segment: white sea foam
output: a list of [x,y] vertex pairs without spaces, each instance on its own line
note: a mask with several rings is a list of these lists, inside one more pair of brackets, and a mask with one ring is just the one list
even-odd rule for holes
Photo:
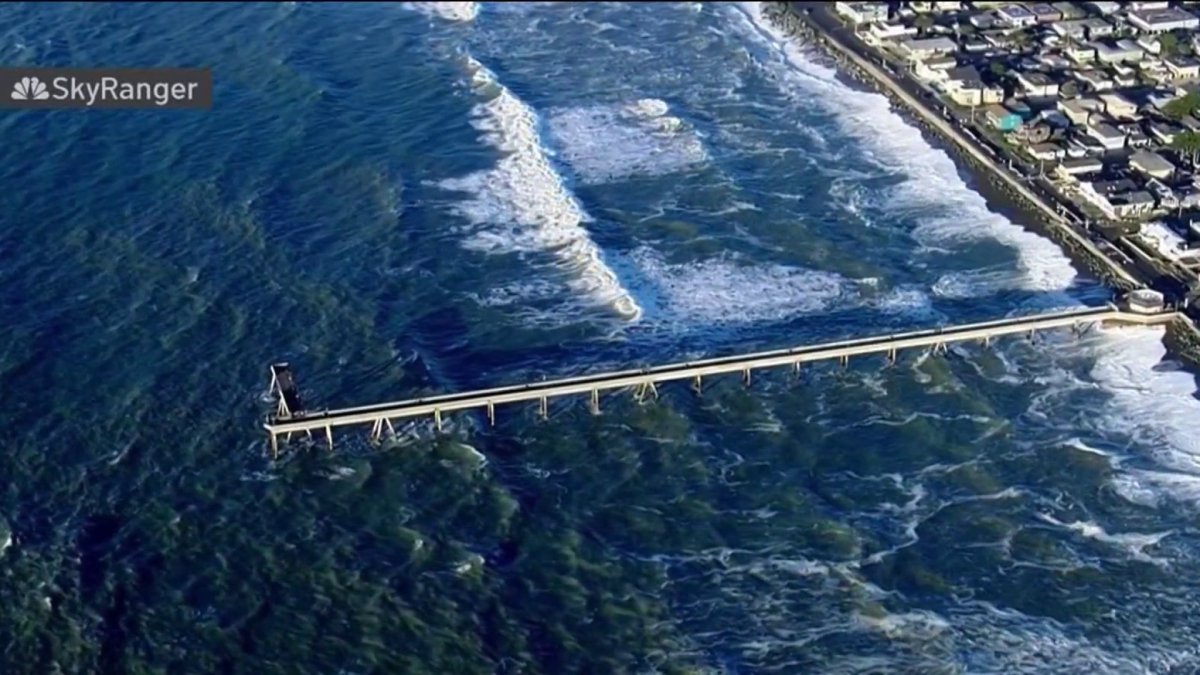
[[489,98],[475,107],[474,126],[484,132],[485,139],[504,153],[495,168],[440,182],[442,188],[470,193],[473,197],[455,204],[455,210],[472,222],[473,226],[464,242],[465,247],[495,253],[530,252],[551,252],[568,274],[572,291],[608,305],[624,318],[634,321],[641,316],[641,308],[624,288],[583,225],[589,218],[552,165],[538,135],[538,120],[535,112],[500,82],[493,73],[477,61],[468,57],[473,82],[480,94]]
[[1156,488],[1170,492],[1174,497],[1200,505],[1200,437],[1195,432],[1193,421],[1200,418],[1200,403],[1195,396],[1195,376],[1187,371],[1158,367],[1167,350],[1163,342],[1164,329],[1126,328],[1100,330],[1088,343],[1095,345],[1096,362],[1090,376],[1112,395],[1111,406],[1121,414],[1097,415],[1097,423],[1106,430],[1131,436],[1142,447],[1150,449],[1156,459],[1168,472],[1130,470],[1117,483],[1118,490],[1133,501],[1145,502],[1148,498],[1147,490]]
[[752,33],[774,51],[775,58],[763,64],[781,88],[799,104],[818,107],[832,114],[845,132],[861,142],[864,156],[882,169],[907,177],[889,196],[889,207],[913,210],[921,215],[921,223],[914,234],[923,245],[951,245],[987,239],[997,241],[1015,250],[1022,274],[1018,281],[1021,288],[1040,291],[1064,289],[1072,284],[1077,274],[1055,243],[1019,227],[1003,216],[989,211],[985,199],[966,185],[948,153],[931,146],[916,128],[895,112],[886,96],[853,88],[839,80],[836,71],[816,62],[811,56],[762,17],[760,3],[741,3],[742,15],[752,24]]
[[1136,559],[1144,561],[1159,561],[1145,553],[1145,549],[1156,544],[1174,532],[1168,531],[1147,534],[1139,533],[1126,533],[1112,534],[1108,532],[1100,525],[1092,521],[1085,521],[1063,522],[1048,514],[1041,513],[1037,516],[1043,521],[1062,528],[1074,531],[1085,537],[1116,546],[1125,550]]
[[548,117],[548,127],[551,135],[561,150],[559,155],[584,182],[594,184],[623,179],[635,175],[661,175],[683,170],[702,163],[707,160],[707,152],[695,132],[679,118],[669,115],[669,104],[659,99],[643,99],[624,105],[569,108],[552,111]]
[[429,16],[454,21],[471,21],[477,16],[479,9],[479,2],[406,2],[401,5],[408,9],[420,12]]
[[779,265],[744,265],[734,256],[685,263],[668,263],[658,254],[647,248],[639,248],[631,254],[643,277],[652,284],[662,312],[697,322],[723,324],[787,319],[798,315],[823,311],[829,308],[851,290],[845,279],[838,274]]

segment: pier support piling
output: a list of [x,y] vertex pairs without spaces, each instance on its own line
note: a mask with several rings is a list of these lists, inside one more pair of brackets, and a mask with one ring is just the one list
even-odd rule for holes
[[596,415],[600,414],[599,389],[593,389],[591,393],[591,398],[590,407],[592,415]]
[[489,400],[486,405],[487,415],[489,423],[489,426],[495,427],[495,411],[493,402]]
[[692,388],[696,395],[702,395],[702,380],[700,375],[696,375],[693,381]]
[[333,438],[332,433],[332,426],[326,424],[325,428],[327,441],[329,450],[332,451],[334,446]]
[[542,420],[548,420],[548,398],[544,396],[539,399],[539,415]]
[[440,433],[443,429],[442,418],[440,409],[434,408],[434,415],[435,425],[436,431]]
[[743,370],[743,382],[744,386],[749,387],[751,386],[751,369],[747,368]]

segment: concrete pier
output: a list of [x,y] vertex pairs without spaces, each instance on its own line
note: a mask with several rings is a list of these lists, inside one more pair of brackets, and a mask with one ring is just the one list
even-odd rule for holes
[[[853,356],[882,355],[893,363],[902,349],[931,348],[934,353],[944,353],[948,344],[963,342],[990,343],[994,338],[1012,335],[1030,335],[1042,330],[1061,328],[1081,329],[1091,324],[1134,325],[1164,325],[1182,316],[1174,311],[1137,312],[1110,306],[1080,309],[896,334],[885,335],[637,369],[603,373],[343,409],[296,413],[281,405],[264,425],[276,454],[280,436],[320,433],[332,448],[334,428],[370,424],[372,439],[380,438],[385,429],[394,433],[394,422],[415,417],[431,417],[440,431],[444,414],[467,410],[486,410],[489,422],[494,423],[496,405],[537,401],[542,418],[546,417],[550,398],[588,394],[592,411],[599,412],[601,392],[632,388],[640,398],[657,396],[657,385],[675,381],[691,381],[694,390],[701,392],[703,378],[723,374],[740,374],[748,384],[753,370],[783,366],[799,368],[802,364],[836,359],[845,366]],[[279,379],[273,370],[273,382]]]

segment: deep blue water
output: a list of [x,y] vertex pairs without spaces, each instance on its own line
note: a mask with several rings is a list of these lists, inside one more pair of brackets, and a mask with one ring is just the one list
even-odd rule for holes
[[0,169],[0,477],[0,661],[3,672],[920,672],[1190,672],[1197,667],[1197,509],[1200,493],[1194,376],[1170,359],[1156,330],[1120,329],[956,349],[946,358],[910,353],[893,369],[876,360],[758,376],[749,392],[736,379],[710,383],[702,399],[681,386],[644,405],[614,394],[594,418],[581,401],[553,403],[548,423],[522,407],[503,410],[495,431],[474,415],[456,416],[442,436],[422,421],[380,449],[347,432],[332,451],[301,447],[271,462],[261,432],[268,362],[290,360],[313,406],[349,405],[552,376],[1099,303],[1110,293],[1014,217],[992,210],[956,166],[876,95],[847,84],[817,54],[773,36],[753,5],[495,3],[466,12],[415,4],[20,4],[0,8],[0,55],[8,66],[211,66],[216,94],[212,111],[43,111],[0,114],[5,160]]

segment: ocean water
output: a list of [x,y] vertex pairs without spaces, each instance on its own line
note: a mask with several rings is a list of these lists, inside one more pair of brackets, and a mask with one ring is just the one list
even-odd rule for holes
[[93,672],[1190,673],[1200,668],[1194,634],[1200,627],[1200,456],[1195,375],[1171,359],[1157,329],[1109,329],[955,348],[945,358],[909,352],[892,368],[875,359],[756,376],[750,392],[735,378],[710,381],[702,398],[670,385],[651,403],[612,393],[594,417],[582,401],[552,402],[549,422],[522,406],[503,409],[494,431],[476,415],[453,416],[440,436],[428,421],[410,424],[381,449],[346,431],[332,451],[299,443],[274,463],[261,434],[269,362],[289,359],[311,405],[334,407],[554,376],[1101,303],[1110,292],[1018,221],[989,208],[969,178],[878,95],[847,83],[821,55],[772,31],[754,3],[77,4],[0,6],[0,54],[7,65],[211,66],[214,110],[10,112],[0,116],[0,308],[0,672]]

